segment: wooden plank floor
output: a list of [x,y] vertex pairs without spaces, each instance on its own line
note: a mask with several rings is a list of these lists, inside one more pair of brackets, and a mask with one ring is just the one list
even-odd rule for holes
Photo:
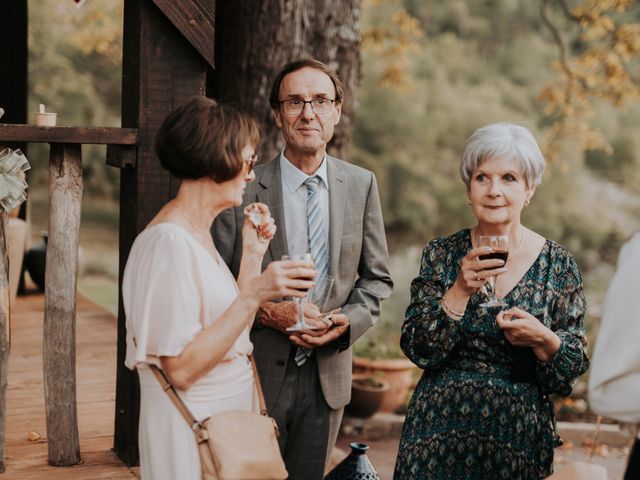
[[[44,309],[44,296],[37,293],[18,298],[12,310],[12,344],[10,356],[7,402],[6,446],[7,468],[4,474],[0,474],[0,480],[39,480],[134,479],[139,478],[138,469],[129,469],[112,453],[114,420],[116,361],[116,319],[110,313],[83,297],[78,297],[76,337],[77,342],[76,359],[78,418],[82,464],[71,467],[52,467],[47,464],[47,449],[42,360],[42,344]],[[37,432],[42,438],[34,442],[28,440],[28,432]]]

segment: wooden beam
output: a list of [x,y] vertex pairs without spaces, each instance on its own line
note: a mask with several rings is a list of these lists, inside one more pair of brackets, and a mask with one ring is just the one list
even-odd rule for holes
[[8,372],[8,365],[10,349],[10,336],[9,323],[10,319],[9,302],[9,269],[7,247],[8,227],[7,214],[3,210],[0,214],[0,473],[5,471],[6,463],[5,440],[6,412],[6,396]]
[[53,144],[51,148],[50,165],[50,194],[48,238],[45,281],[45,309],[43,351],[45,402],[49,464],[56,466],[69,466],[79,463],[80,455],[76,399],[76,358],[75,331],[79,233],[83,184],[81,158],[81,146],[77,144]]
[[[167,114],[192,96],[204,94],[206,67],[207,63],[154,4],[151,0],[125,0],[123,50],[122,125],[138,129],[138,139],[135,169],[127,168],[121,170],[120,204],[120,234],[119,247],[121,279],[133,241],[163,205],[174,196],[180,182],[161,167],[154,150],[156,132]],[[114,445],[114,451],[126,463],[131,466],[138,463],[138,421],[140,400],[137,373],[124,367],[126,348],[126,319],[122,301],[120,284],[118,323],[118,348]]]
[[91,127],[70,127],[66,126],[56,127],[41,127],[32,125],[0,124],[0,142],[17,142],[84,144],[102,144],[133,145],[137,144],[137,130],[133,128]]
[[214,24],[214,11],[215,7],[214,0],[152,0],[155,4],[179,31],[198,52],[211,68],[214,68],[214,39],[215,35]]
[[106,161],[107,165],[119,168],[135,168],[136,164],[136,151],[135,146],[131,146],[113,145],[111,144],[107,146]]

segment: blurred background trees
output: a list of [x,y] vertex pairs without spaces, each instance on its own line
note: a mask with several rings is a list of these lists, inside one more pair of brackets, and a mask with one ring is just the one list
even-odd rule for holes
[[[310,57],[319,59],[338,71],[346,90],[350,92],[356,92],[360,71],[359,43],[362,9],[362,0],[327,0],[320,2],[311,2],[304,0],[245,0],[241,2],[218,1],[216,5],[216,70],[207,75],[207,93],[215,98],[233,103],[254,114],[262,123],[262,133],[259,162],[270,161],[282,148],[280,132],[274,122],[268,99],[273,79],[282,67],[295,59]],[[329,152],[339,157],[348,157],[350,148],[355,112],[355,96],[349,95],[343,100],[341,121],[335,131]]]
[[[378,178],[397,287],[392,298],[383,304],[382,325],[369,334],[370,342],[394,345],[408,300],[409,280],[417,274],[420,248],[430,239],[472,225],[463,184],[458,176],[458,161],[464,141],[476,128],[495,121],[515,121],[530,128],[548,155],[548,169],[531,205],[525,212],[524,222],[538,232],[567,246],[575,253],[584,274],[589,303],[589,325],[599,318],[599,306],[614,267],[620,245],[640,224],[640,114],[639,93],[640,5],[630,0],[350,0],[349,38],[361,31],[360,64],[356,50],[344,56],[308,36],[298,35],[291,47],[296,53],[317,55],[345,72],[352,87],[360,74],[357,92],[349,91],[355,110],[350,160],[374,171]],[[52,111],[58,111],[60,125],[119,126],[121,70],[122,2],[87,1],[78,9],[70,1],[42,0],[29,2],[30,40],[30,112],[43,102]],[[101,232],[90,239],[106,240],[98,259],[88,265],[95,273],[113,277],[118,268],[115,251],[112,270],[105,252],[116,244],[118,172],[104,165],[104,152],[97,149],[84,152],[86,190],[83,225]],[[236,67],[232,59],[219,59],[230,75],[213,80],[212,90],[247,106],[266,123],[270,120],[267,97],[270,80],[264,72],[252,82],[252,64],[265,64],[269,72],[279,69],[279,59],[291,58],[279,51],[268,57],[261,50],[261,36],[256,33],[236,48]],[[37,228],[46,204],[46,157],[32,146],[29,157],[34,165],[31,190],[32,216]],[[252,26],[239,27],[247,2],[240,2],[245,6],[230,4],[218,11],[229,27],[218,34],[232,36]],[[249,16],[256,25],[267,20],[266,32],[288,31],[300,18],[282,12],[278,17]],[[318,36],[324,31],[322,15],[303,19],[309,33]],[[278,139],[269,133],[265,156],[275,148]],[[302,8],[304,3],[292,0],[284,3]]]

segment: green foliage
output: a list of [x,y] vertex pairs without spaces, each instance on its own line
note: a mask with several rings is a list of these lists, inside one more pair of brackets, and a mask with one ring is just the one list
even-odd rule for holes
[[594,174],[625,186],[626,187],[640,192],[640,157],[637,152],[638,148],[636,140],[628,133],[620,134],[611,142],[612,152],[610,153],[600,150],[589,150],[585,152],[584,160],[586,165]]
[[[358,90],[358,106],[351,161],[374,171],[378,177],[386,229],[392,253],[392,272],[396,285],[392,297],[384,303],[379,327],[370,330],[356,346],[357,353],[388,357],[399,356],[400,327],[409,298],[409,284],[418,271],[420,249],[428,240],[473,225],[474,219],[466,203],[465,189],[458,175],[459,158],[465,141],[474,130],[493,121],[514,121],[528,126],[544,148],[549,141],[553,122],[558,118],[545,112],[539,94],[557,75],[550,65],[558,59],[558,48],[540,17],[540,1],[518,0],[366,0],[363,13],[362,80]],[[591,121],[612,145],[611,156],[592,151],[583,154],[579,145],[566,142],[549,167],[530,207],[524,213],[524,224],[567,247],[575,254],[583,270],[590,308],[588,323],[594,323],[621,243],[640,225],[640,157],[636,137],[640,122],[640,106],[632,103],[624,110],[610,104],[596,103]],[[29,2],[30,94],[29,110],[34,113],[38,103],[45,103],[50,111],[58,111],[59,125],[120,126],[122,2],[87,2],[79,9],[71,1],[33,0]],[[104,147],[87,146],[82,150],[86,197],[118,197],[118,170],[106,167]],[[46,192],[48,155],[46,146],[31,146],[28,154],[33,166],[31,187]],[[90,217],[111,229],[117,228],[109,212],[83,212],[83,226]],[[570,47],[573,54],[585,53],[592,43],[575,35]],[[42,219],[46,227],[46,199],[31,209],[33,218]],[[563,34],[574,34],[578,29],[567,21],[557,23]],[[627,18],[640,19],[640,8],[627,11]],[[555,22],[561,18],[559,12],[551,12]],[[106,270],[101,263],[91,270]]]
[[[79,9],[71,2],[61,2],[54,0],[29,1],[29,112],[36,112],[40,103],[46,104],[47,110],[58,113],[58,125],[89,126],[120,126],[120,106],[123,2],[88,2]],[[83,164],[85,188],[95,195],[106,195],[117,199],[118,189],[118,171],[105,165],[105,147],[86,145],[83,149]],[[45,188],[48,175],[48,147],[35,144],[30,150],[29,157],[34,168],[31,179],[32,188]]]
[[[383,303],[380,324],[355,345],[358,355],[398,356],[397,342],[409,297],[410,280],[418,274],[419,251],[416,247],[439,235],[448,235],[475,222],[466,203],[465,188],[457,173],[463,143],[475,129],[498,120],[520,123],[530,128],[543,148],[548,141],[553,118],[545,113],[539,94],[556,74],[550,67],[559,54],[540,18],[539,3],[522,0],[484,0],[473,2],[457,0],[406,0],[402,3],[408,13],[417,19],[426,36],[420,40],[407,68],[413,87],[411,91],[391,85],[381,86],[378,81],[384,66],[374,51],[363,48],[363,78],[358,93],[359,107],[354,135],[353,161],[375,171],[380,187],[386,228],[392,255],[392,274],[396,285],[391,298]],[[597,104],[593,122],[613,144],[612,156],[591,152],[584,155],[577,143],[567,142],[548,165],[544,180],[523,216],[524,224],[543,235],[564,245],[574,253],[583,271],[589,306],[587,328],[592,329],[620,247],[632,231],[640,227],[638,144],[635,140],[640,121],[640,108],[636,106],[621,110],[606,104]],[[395,0],[371,3],[368,9],[385,8],[400,8]],[[374,28],[380,29],[394,20],[388,16],[375,16]],[[372,15],[365,10],[363,31],[373,27],[368,22]]]

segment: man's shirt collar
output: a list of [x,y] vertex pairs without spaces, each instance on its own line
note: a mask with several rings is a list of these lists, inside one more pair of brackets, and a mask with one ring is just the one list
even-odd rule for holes
[[[285,157],[283,148],[279,157],[281,176],[282,174],[283,183],[286,187],[289,193],[293,194],[296,190],[302,186],[309,176],[295,166]],[[312,176],[319,176],[327,189],[329,189],[327,170],[327,156],[326,153],[320,166]]]

